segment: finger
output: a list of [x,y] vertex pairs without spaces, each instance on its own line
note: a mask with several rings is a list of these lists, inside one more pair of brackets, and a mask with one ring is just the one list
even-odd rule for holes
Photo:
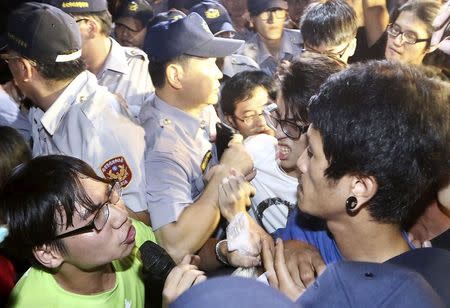
[[270,285],[273,287],[278,288],[278,281],[276,273],[274,267],[274,262],[273,251],[270,244],[268,239],[264,238],[262,242],[262,253],[263,265],[267,273],[266,274],[268,280]]
[[299,263],[295,262],[295,258],[290,258],[293,260],[289,260],[291,259],[287,257],[286,260],[288,260],[287,263],[287,267],[290,274],[296,285],[300,287],[304,287],[304,285],[301,279],[299,269],[298,264]]
[[204,272],[196,269],[191,269],[183,272],[183,274],[177,286],[177,294],[180,294],[192,286],[197,277],[201,275],[204,275]]
[[[312,257],[311,262],[313,267],[317,275],[318,276],[322,274],[325,270],[326,269],[326,265],[320,254],[317,253]],[[309,287],[309,284],[308,285]]]
[[201,275],[197,276],[197,277],[193,283],[193,285],[194,285],[198,284],[207,280],[207,277],[204,275]]
[[185,255],[179,264],[179,265],[190,264],[191,262],[192,255],[188,254],[186,255]]
[[260,265],[260,257],[258,256],[250,256],[244,255],[237,251],[234,251],[229,254],[229,259],[231,264],[235,266],[242,267],[246,268],[253,267]]
[[276,241],[275,250],[274,266],[279,281],[280,287],[294,285],[294,282],[291,277],[287,268],[285,259],[284,254],[284,248],[282,240],[278,238]]
[[422,243],[422,247],[427,248],[433,247],[432,246],[432,245],[431,241],[427,240],[428,241],[425,241]]
[[195,266],[199,267],[201,263],[201,259],[200,256],[196,255],[192,255],[192,257],[190,263],[191,265],[195,265]]

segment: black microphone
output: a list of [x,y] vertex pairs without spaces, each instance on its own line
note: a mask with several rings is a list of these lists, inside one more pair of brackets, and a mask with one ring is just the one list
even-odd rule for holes
[[168,275],[172,269],[176,266],[175,262],[165,250],[165,249],[155,243],[151,241],[145,241],[139,249],[141,254],[141,258],[143,266],[143,271],[146,281],[160,282],[164,283]]

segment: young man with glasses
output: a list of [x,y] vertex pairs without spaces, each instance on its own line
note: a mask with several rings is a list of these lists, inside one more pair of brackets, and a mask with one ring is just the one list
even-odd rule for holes
[[343,0],[322,0],[309,5],[302,18],[300,28],[303,37],[305,50],[322,54],[333,57],[347,63],[349,57],[353,55],[356,49],[357,17],[355,11],[350,4]]
[[309,123],[307,119],[307,106],[310,98],[319,88],[322,83],[332,74],[345,68],[342,62],[326,56],[314,53],[304,52],[295,59],[283,75],[277,103],[278,109],[272,113],[268,123],[276,129],[275,139],[268,135],[259,135],[247,138],[245,142],[246,148],[252,156],[257,174],[251,183],[256,189],[256,193],[252,200],[251,213],[269,234],[280,228],[285,227],[288,215],[297,203],[298,170],[296,164],[298,159],[306,148],[306,132]]
[[8,22],[8,41],[6,58],[15,83],[24,95],[32,100],[35,106],[30,111],[33,145],[33,156],[56,154],[72,155],[89,163],[97,172],[108,178],[119,180],[124,189],[124,199],[132,215],[148,222],[148,214],[145,199],[144,170],[144,130],[129,117],[129,113],[120,105],[115,96],[99,85],[94,75],[85,70],[85,64],[82,58],[80,33],[74,19],[54,6],[32,2],[24,4],[10,14]]
[[148,71],[148,60],[146,55],[141,49],[130,47],[123,47],[113,39],[110,35],[112,27],[112,18],[108,10],[107,0],[87,0],[83,1],[73,0],[58,0],[57,6],[65,12],[73,16],[77,22],[80,30],[82,41],[82,56],[87,65],[87,69],[96,76],[99,84],[107,87],[109,91],[117,96],[121,103],[127,106],[131,113],[136,119],[142,106],[148,97],[154,90]]
[[290,60],[301,52],[302,39],[299,30],[284,29],[284,24],[287,18],[287,2],[283,0],[248,0],[248,9],[254,26],[257,33],[247,41],[245,45],[240,49],[238,53],[248,56],[256,61],[260,66],[262,70],[270,75],[275,73],[279,64],[282,60]]
[[[58,155],[51,155],[36,158],[18,167],[4,186],[0,196],[0,220],[8,222],[9,235],[5,241],[5,248],[13,254],[31,260],[32,266],[18,282],[9,298],[9,307],[97,307],[101,308],[118,307],[144,307],[145,289],[142,279],[142,263],[137,250],[145,241],[155,241],[155,237],[150,228],[142,223],[129,219],[124,202],[121,197],[122,187],[118,182],[99,177],[92,168],[82,161],[73,157]],[[177,267],[177,275],[184,277],[187,286],[205,277],[193,266],[183,266]]]

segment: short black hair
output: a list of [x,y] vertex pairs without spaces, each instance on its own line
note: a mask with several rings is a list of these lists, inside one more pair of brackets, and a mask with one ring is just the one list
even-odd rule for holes
[[191,57],[187,55],[182,55],[165,61],[161,61],[155,60],[149,55],[149,61],[148,68],[151,79],[153,84],[156,89],[164,87],[166,80],[166,70],[169,64],[178,63],[182,65],[186,64]]
[[67,62],[51,62],[35,61],[37,70],[45,79],[53,81],[57,81],[73,79],[81,73],[86,70],[86,65],[84,60],[81,57],[75,60]]
[[29,146],[21,134],[15,129],[11,127],[5,126],[0,126],[0,188],[1,188],[9,175],[14,168],[22,163],[29,161],[32,157],[31,152]]
[[403,223],[416,208],[418,199],[437,182],[449,170],[450,118],[450,85],[437,79],[427,77],[420,68],[386,61],[372,61],[365,64],[355,64],[341,72],[333,75],[321,86],[319,93],[311,98],[309,109],[309,118],[314,128],[318,130],[323,140],[324,153],[330,165],[325,171],[325,176],[331,180],[337,180],[348,174],[365,177],[372,176],[376,179],[378,186],[377,192],[367,204],[368,211],[375,220],[388,223]]
[[320,1],[314,2],[308,6],[301,19],[300,28],[305,45],[312,47],[326,46],[333,47],[337,46],[345,42],[349,42],[356,36],[357,28],[357,16],[355,10],[344,0],[322,0]]
[[281,77],[281,92],[287,115],[289,114],[294,120],[304,123],[308,123],[307,109],[311,96],[317,93],[322,83],[331,75],[344,69],[346,64],[341,61],[335,59],[324,55],[312,52],[305,51],[295,58]]
[[220,104],[221,109],[224,115],[234,115],[236,104],[250,98],[254,89],[258,87],[264,87],[267,91],[271,99],[275,99],[277,90],[275,80],[263,71],[244,71],[234,75],[234,76],[226,81],[221,91]]
[[91,213],[96,211],[98,207],[89,197],[82,184],[80,178],[87,177],[106,183],[111,183],[111,181],[97,176],[95,172],[88,164],[77,158],[60,155],[50,155],[35,158],[28,162],[23,164],[16,168],[4,185],[0,193],[0,214],[1,220],[7,222],[9,229],[9,235],[4,242],[6,250],[19,258],[27,258],[37,267],[44,267],[33,257],[33,249],[45,244],[49,245],[62,253],[67,252],[62,239],[54,240],[61,222],[65,222],[65,227],[73,226],[73,217],[77,212],[76,203],[82,206]]

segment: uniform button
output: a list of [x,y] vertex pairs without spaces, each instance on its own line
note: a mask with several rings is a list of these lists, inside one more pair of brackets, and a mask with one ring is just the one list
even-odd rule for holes
[[86,101],[86,97],[84,96],[80,96],[79,98],[80,102],[85,102]]
[[203,119],[200,123],[200,128],[204,129],[206,126],[206,121],[204,120]]
[[166,126],[167,125],[171,124],[171,120],[166,118],[166,119],[163,120],[163,122]]

